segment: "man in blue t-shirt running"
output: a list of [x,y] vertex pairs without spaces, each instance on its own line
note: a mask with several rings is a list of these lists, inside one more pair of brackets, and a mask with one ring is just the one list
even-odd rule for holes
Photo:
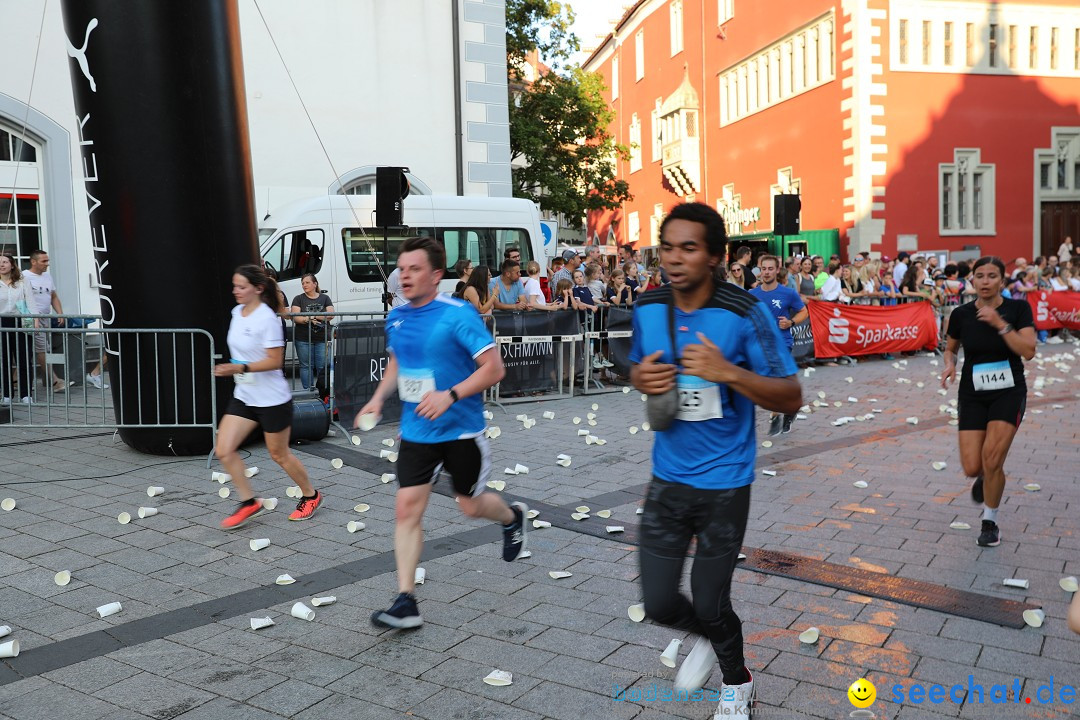
[[[808,315],[808,311],[799,293],[786,286],[780,286],[777,281],[780,259],[772,255],[766,255],[759,258],[760,282],[758,286],[750,290],[751,294],[761,300],[776,319],[780,334],[789,352],[793,349],[792,327],[805,320]],[[786,414],[772,413],[768,435],[773,436],[790,432],[796,414]]]
[[526,505],[518,501],[509,506],[499,495],[483,493],[491,468],[481,394],[504,377],[504,369],[494,339],[471,304],[438,293],[446,262],[443,247],[433,238],[409,238],[403,242],[398,259],[402,293],[409,303],[393,309],[387,317],[386,327],[389,362],[372,399],[358,412],[355,424],[359,427],[365,415],[379,416],[385,399],[397,389],[402,403],[394,543],[399,593],[389,610],[375,612],[370,619],[377,626],[401,629],[418,627],[422,622],[414,595],[415,574],[423,546],[422,520],[433,486],[443,469],[450,475],[458,505],[466,516],[496,521],[503,525],[503,559],[508,562],[518,559],[526,547]]
[[[727,240],[722,217],[706,204],[690,203],[675,206],[663,221],[660,232],[660,259],[671,284],[643,294],[634,305],[631,380],[636,388],[647,395],[659,414],[671,392],[677,390],[678,402],[669,402],[673,417],[668,428],[655,434],[652,477],[643,512],[640,533],[641,580],[646,614],[656,622],[701,635],[675,676],[675,690],[691,693],[704,686],[718,660],[723,675],[718,716],[749,716],[754,681],[745,664],[741,623],[729,600],[732,576],[746,529],[755,459],[754,404],[782,413],[795,412],[802,402],[795,364],[783,346],[776,323],[762,305],[745,290],[715,279],[714,271],[726,252]],[[697,542],[691,578],[692,602],[678,591],[687,551],[692,538]]]

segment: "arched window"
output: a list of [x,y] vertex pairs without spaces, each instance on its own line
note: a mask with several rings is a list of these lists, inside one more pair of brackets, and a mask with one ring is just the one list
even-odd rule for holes
[[12,126],[0,123],[0,177],[4,178],[4,185],[0,187],[0,251],[11,254],[22,268],[29,267],[29,253],[43,248],[43,224],[41,208],[40,170],[38,166],[41,150],[40,143],[22,134]]
[[[334,183],[328,188],[329,194],[359,195],[375,195],[376,165],[369,165],[357,168],[343,174],[339,182]],[[429,186],[412,173],[405,173],[410,185],[410,195],[431,195],[432,191]]]

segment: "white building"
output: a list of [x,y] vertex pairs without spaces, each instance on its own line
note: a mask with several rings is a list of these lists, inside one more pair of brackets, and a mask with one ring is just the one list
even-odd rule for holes
[[[414,192],[511,197],[505,50],[505,0],[308,0],[303,3],[275,0],[253,0],[238,0],[256,204],[259,217],[289,201],[326,192],[372,193],[376,165],[399,165],[411,168]],[[52,267],[66,311],[97,313],[90,236],[61,2],[41,0],[0,0],[0,105],[0,247],[9,248],[24,265],[30,252],[39,247],[51,252]],[[76,47],[84,38],[71,38]]]

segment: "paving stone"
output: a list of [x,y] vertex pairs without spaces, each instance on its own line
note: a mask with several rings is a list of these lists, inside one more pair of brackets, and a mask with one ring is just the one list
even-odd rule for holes
[[179,670],[169,675],[170,679],[179,680],[217,695],[243,702],[260,693],[281,683],[286,677],[257,667],[221,658],[212,658],[204,664]]
[[272,712],[285,717],[291,717],[331,696],[331,692],[317,686],[294,679],[289,679],[276,686],[263,691],[248,700],[247,704]]
[[358,698],[362,698],[386,707],[404,711],[414,707],[440,690],[439,686],[411,677],[405,676],[379,668],[366,665],[326,686],[329,691],[340,692]]
[[142,672],[96,692],[94,696],[137,712],[162,720],[169,720],[211,700],[214,696],[209,693],[179,682],[146,672]]
[[279,674],[323,687],[354,671],[359,665],[352,661],[304,648],[290,646],[252,662],[253,664]]
[[91,694],[120,681],[138,674],[140,670],[105,656],[101,656],[65,667],[46,674],[42,676],[84,694]]
[[403,716],[400,711],[381,706],[364,699],[360,699],[341,694],[335,694],[293,716],[294,720],[341,720],[345,718],[352,720],[399,720]]
[[430,720],[447,720],[463,718],[474,718],[488,720],[541,720],[544,716],[539,714],[511,706],[501,702],[487,699],[453,689],[442,689],[413,708],[411,714]]
[[633,704],[615,701],[608,695],[590,692],[554,683],[544,682],[515,701],[512,705],[558,720],[580,720],[584,718],[601,717],[615,719],[632,718],[640,712],[640,707]]
[[278,720],[282,716],[254,708],[237,701],[224,698],[216,698],[203,705],[175,717],[179,720]]

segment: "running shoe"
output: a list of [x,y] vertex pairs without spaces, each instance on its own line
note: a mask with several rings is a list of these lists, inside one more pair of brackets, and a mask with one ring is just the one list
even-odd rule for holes
[[971,487],[971,497],[973,502],[977,504],[981,504],[984,502],[983,481],[983,476],[979,475],[975,479]]
[[592,361],[592,365],[593,369],[601,369],[604,367],[600,359],[594,356]]
[[310,498],[306,497],[301,497],[294,511],[287,517],[291,521],[299,521],[309,519],[320,505],[323,499],[320,492],[316,491],[315,496]]
[[601,358],[601,363],[603,367],[608,368],[616,366],[606,358]]
[[408,593],[400,593],[388,610],[374,612],[371,617],[372,624],[379,627],[397,629],[406,629],[419,627],[423,621],[419,613],[415,597]]
[[34,404],[34,400],[29,396],[25,396],[21,398],[21,403],[27,405]]
[[686,656],[677,673],[674,682],[674,690],[684,690],[690,694],[704,687],[716,664],[717,660],[711,641],[705,637],[698,637],[690,653]]
[[515,502],[510,505],[510,509],[514,513],[515,519],[510,525],[503,526],[503,559],[507,562],[511,562],[519,558],[527,546],[526,515],[528,511],[528,506],[521,502]]
[[1000,531],[996,523],[991,520],[984,519],[982,522],[981,532],[977,540],[977,544],[982,547],[995,547],[1000,545]]
[[746,718],[750,717],[753,698],[754,682],[751,674],[747,668],[747,674],[750,678],[748,682],[738,685],[721,684],[721,700],[713,716],[713,720],[727,720],[731,718]]
[[222,529],[230,530],[241,527],[245,524],[252,518],[263,512],[263,503],[261,498],[255,498],[249,503],[241,503],[234,512],[223,520],[221,524]]
[[782,433],[787,434],[791,432],[792,425],[796,415],[784,415],[783,418],[782,429]]
[[771,418],[768,432],[768,436],[777,436],[781,434],[782,430],[783,416],[779,415],[775,415]]
[[86,377],[87,381],[96,388],[101,389],[109,389],[110,387],[108,383],[103,381],[102,376],[87,373]]

